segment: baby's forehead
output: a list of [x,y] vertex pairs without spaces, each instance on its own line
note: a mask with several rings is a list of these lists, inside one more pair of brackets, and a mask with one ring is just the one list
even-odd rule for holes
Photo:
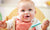
[[33,8],[34,6],[32,3],[28,2],[21,2],[19,5],[20,8]]

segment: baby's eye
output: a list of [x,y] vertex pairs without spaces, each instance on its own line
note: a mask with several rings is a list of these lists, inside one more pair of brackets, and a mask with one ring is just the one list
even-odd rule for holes
[[20,10],[23,12],[25,12],[25,10]]
[[32,9],[29,9],[29,11],[32,11]]

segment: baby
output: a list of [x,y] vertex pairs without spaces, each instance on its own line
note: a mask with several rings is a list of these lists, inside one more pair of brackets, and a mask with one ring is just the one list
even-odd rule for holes
[[[34,17],[36,13],[34,3],[30,0],[21,0],[18,4],[17,8],[19,9],[17,10],[18,12],[17,11],[18,16],[14,17],[10,20],[6,21],[0,23],[0,27],[5,28],[7,27],[8,30],[11,30],[12,26],[14,29],[17,30],[29,30],[32,24],[34,25],[35,24],[39,22],[35,17]],[[49,21],[47,20],[43,22],[42,25],[38,25],[38,26],[32,28],[32,30],[38,30],[42,29],[43,30],[47,30],[47,28],[49,25]],[[14,26],[13,21],[15,21],[14,24],[15,22],[15,27],[13,27]],[[4,26],[5,24],[7,26]],[[3,26],[1,26],[2,24]]]

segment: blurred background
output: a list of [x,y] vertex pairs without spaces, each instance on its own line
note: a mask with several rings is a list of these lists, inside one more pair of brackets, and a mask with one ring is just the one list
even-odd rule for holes
[[[0,20],[4,20],[6,16],[8,16],[11,12],[12,10],[13,12],[13,8],[14,10],[17,6],[17,4],[19,0],[0,0],[0,17],[1,19]],[[40,9],[47,19],[48,18],[50,21],[50,0],[32,0],[35,4],[36,7]]]

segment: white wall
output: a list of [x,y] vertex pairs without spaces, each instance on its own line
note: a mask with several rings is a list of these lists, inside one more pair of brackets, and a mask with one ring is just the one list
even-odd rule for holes
[[3,0],[0,0],[0,5],[1,3],[1,1]]
[[[50,1],[48,0],[32,0],[35,4],[35,6],[42,6],[40,7],[45,6],[46,8],[47,4],[46,6],[46,1]],[[9,4],[13,5],[16,5],[19,0],[4,0],[4,4],[6,4],[11,5]]]

